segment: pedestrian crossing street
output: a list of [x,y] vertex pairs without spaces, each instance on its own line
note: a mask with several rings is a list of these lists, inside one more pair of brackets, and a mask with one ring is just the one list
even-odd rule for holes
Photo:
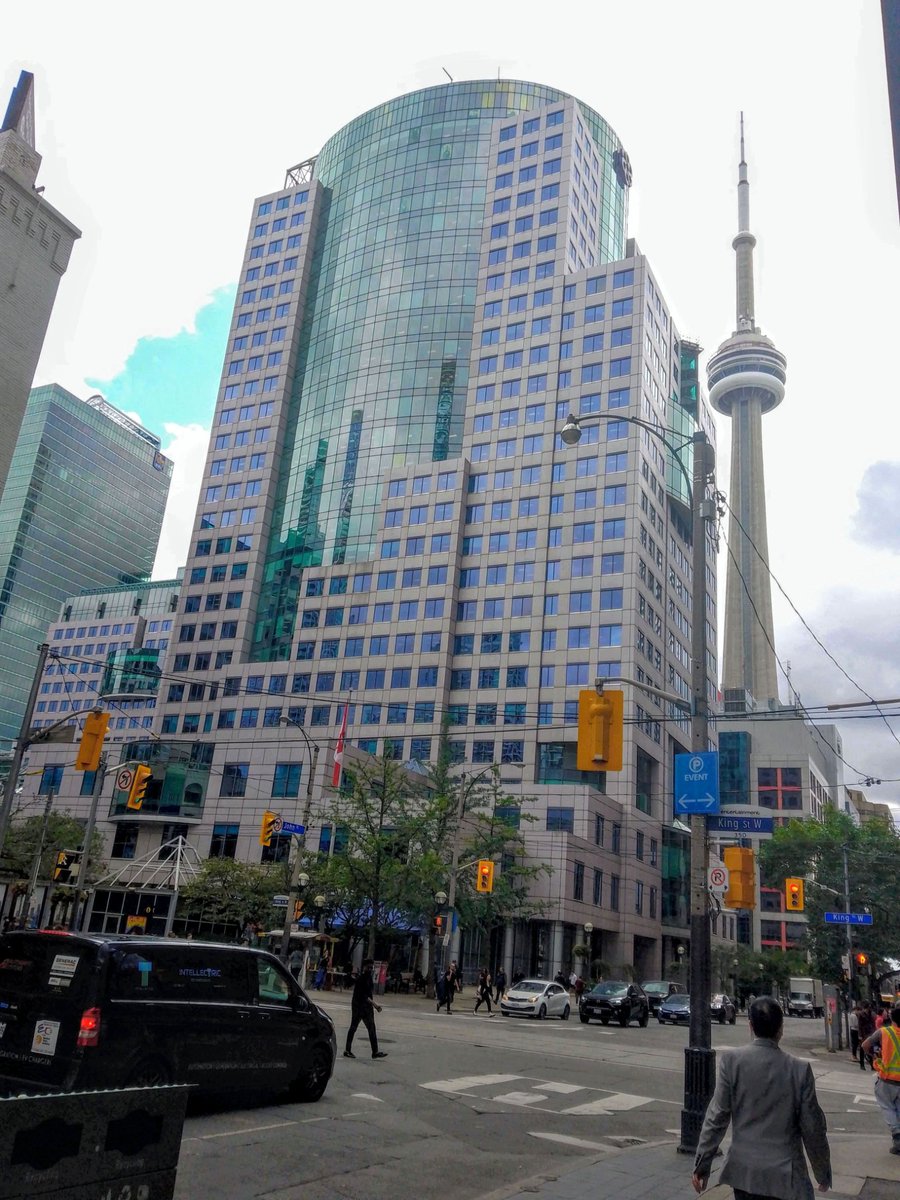
[[655,1098],[512,1074],[484,1074],[431,1081],[419,1085],[427,1090],[472,1100],[575,1117],[606,1115],[628,1111],[654,1102]]

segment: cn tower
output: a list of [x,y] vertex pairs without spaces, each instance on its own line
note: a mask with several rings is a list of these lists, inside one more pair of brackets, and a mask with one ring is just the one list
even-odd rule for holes
[[756,324],[754,305],[753,250],[757,240],[750,231],[749,190],[742,113],[738,191],[738,232],[733,241],[736,258],[736,330],[719,348],[708,364],[709,399],[716,410],[732,418],[730,501],[722,687],[727,711],[739,704],[749,708],[779,706],[768,555],[761,417],[783,401],[786,376],[786,358]]

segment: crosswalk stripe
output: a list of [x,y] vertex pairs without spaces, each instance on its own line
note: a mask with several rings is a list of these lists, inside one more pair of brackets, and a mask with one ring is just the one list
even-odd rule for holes
[[616,1149],[609,1145],[567,1135],[537,1131],[530,1131],[528,1136],[585,1149],[611,1151]]

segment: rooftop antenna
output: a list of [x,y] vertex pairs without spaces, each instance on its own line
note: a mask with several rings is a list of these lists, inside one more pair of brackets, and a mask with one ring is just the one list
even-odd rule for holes
[[444,73],[450,81],[450,82],[454,82],[453,78],[447,70],[447,69],[442,67],[442,69]]

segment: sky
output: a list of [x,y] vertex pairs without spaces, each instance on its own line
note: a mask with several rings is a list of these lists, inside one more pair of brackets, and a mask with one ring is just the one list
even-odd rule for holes
[[[159,433],[177,468],[154,576],[171,577],[185,555],[253,197],[282,186],[285,168],[314,155],[347,121],[386,99],[453,78],[528,78],[572,93],[601,113],[621,137],[635,170],[628,230],[648,257],[682,334],[699,340],[709,356],[734,328],[734,261],[739,112],[745,113],[757,279],[756,320],[789,360],[786,398],[763,422],[777,653],[805,705],[900,698],[900,424],[886,351],[897,336],[900,244],[880,13],[877,0],[760,0],[751,6],[724,0],[590,0],[553,9],[532,0],[459,1],[449,9],[396,0],[380,5],[314,6],[272,0],[260,10],[224,0],[214,6],[161,0],[150,8],[93,0],[81,5],[49,0],[5,12],[0,53],[0,97],[6,98],[23,67],[36,75],[37,133],[44,197],[83,230],[60,288],[35,383],[59,382],[83,397],[97,391]],[[900,716],[884,722],[870,709],[841,724],[848,783],[877,777],[867,795],[900,806]],[[728,495],[728,422],[720,417],[718,486]]]

